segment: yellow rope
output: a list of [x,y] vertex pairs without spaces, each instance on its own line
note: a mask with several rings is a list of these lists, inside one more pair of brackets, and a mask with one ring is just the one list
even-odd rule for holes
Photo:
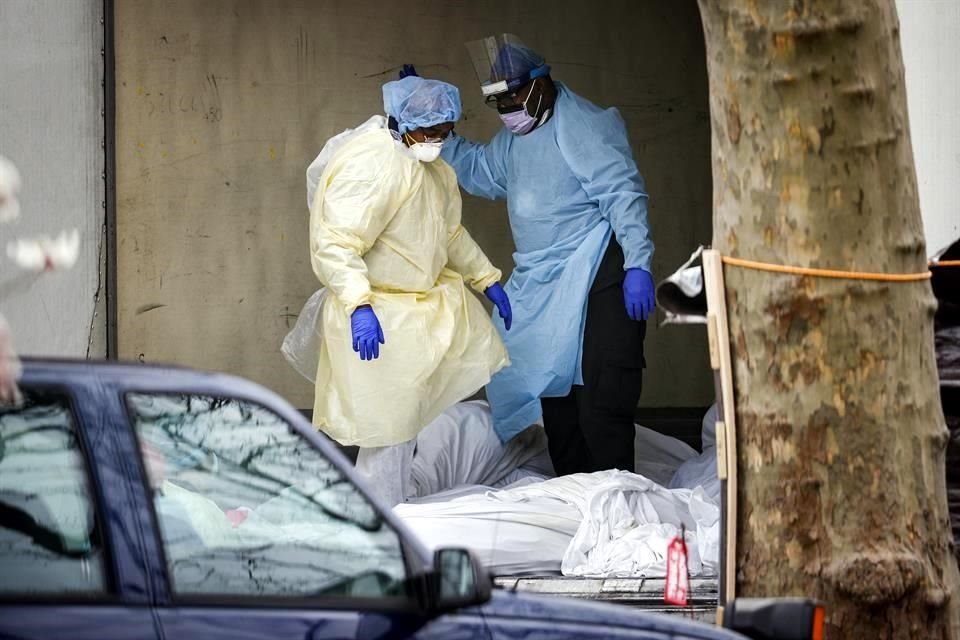
[[736,258],[726,256],[722,256],[723,263],[744,268],[778,273],[829,278],[863,280],[893,282],[910,282],[930,279],[932,275],[930,271],[919,273],[895,274],[849,271],[783,265]]

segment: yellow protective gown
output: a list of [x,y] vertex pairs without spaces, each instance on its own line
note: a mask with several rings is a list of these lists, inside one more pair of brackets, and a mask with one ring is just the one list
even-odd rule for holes
[[[369,447],[391,446],[412,439],[445,409],[483,387],[494,373],[509,364],[506,349],[480,302],[466,290],[464,279],[482,293],[501,276],[461,224],[461,199],[454,171],[444,162],[421,163],[384,128],[358,134],[335,153],[322,174],[311,206],[310,243],[313,271],[331,293],[321,310],[321,339],[313,419],[314,425],[342,444]],[[357,306],[371,304],[381,324],[385,339],[378,361],[362,361],[353,348],[350,316]]]

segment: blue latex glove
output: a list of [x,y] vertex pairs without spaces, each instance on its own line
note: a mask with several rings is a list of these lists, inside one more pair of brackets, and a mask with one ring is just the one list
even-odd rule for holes
[[504,289],[498,282],[486,289],[485,294],[488,299],[497,307],[500,316],[504,322],[505,329],[509,331],[512,325],[512,311],[509,299]]
[[367,361],[379,358],[379,344],[385,344],[383,331],[376,315],[370,306],[361,306],[354,311],[351,317],[351,325],[354,351],[359,353],[362,360]]
[[649,272],[640,268],[627,269],[623,287],[625,303],[628,315],[634,321],[647,320],[655,308],[655,289],[653,277]]
[[409,76],[419,76],[413,64],[404,64],[399,74],[399,78],[402,79]]

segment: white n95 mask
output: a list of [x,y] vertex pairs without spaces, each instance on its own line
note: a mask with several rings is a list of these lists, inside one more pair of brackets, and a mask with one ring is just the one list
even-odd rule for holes
[[442,141],[436,142],[418,142],[411,145],[410,149],[416,159],[422,162],[434,162],[440,155],[443,145]]

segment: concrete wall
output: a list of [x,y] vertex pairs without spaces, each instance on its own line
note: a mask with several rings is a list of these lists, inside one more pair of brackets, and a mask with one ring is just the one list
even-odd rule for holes
[[932,255],[960,237],[960,199],[957,194],[960,183],[960,3],[956,0],[896,0],[901,26],[901,41],[905,68],[910,125],[928,253]]
[[[120,0],[122,54],[118,90],[124,116],[155,120],[153,128],[135,118],[119,140],[145,156],[124,178],[121,212],[132,212],[147,199],[152,203],[120,231],[121,239],[138,244],[136,261],[121,263],[122,318],[128,319],[122,356],[182,362],[245,374],[281,391],[301,406],[309,406],[310,388],[286,368],[275,347],[315,284],[303,248],[302,169],[328,137],[379,109],[379,87],[403,61],[417,62],[422,71],[461,85],[466,109],[460,132],[485,139],[498,127],[496,117],[481,106],[461,42],[499,30],[514,30],[544,51],[554,65],[555,75],[598,103],[618,106],[627,120],[637,156],[651,191],[657,276],[665,275],[695,244],[709,238],[709,162],[702,40],[694,2],[610,2],[601,13],[579,2],[415,2],[388,18],[380,2],[173,2]],[[0,246],[11,236],[79,227],[84,243],[76,269],[12,288],[12,269],[0,250],[0,309],[12,322],[19,347],[25,354],[104,355],[102,119],[100,0],[2,0],[0,12],[0,152],[16,161],[24,174],[23,219],[0,229]],[[960,215],[954,190],[960,179],[960,3],[953,0],[898,0],[912,134],[928,248],[932,253],[960,235]],[[702,360],[703,335],[691,328],[652,329],[648,341],[651,364],[643,400],[648,405],[703,404],[711,395]],[[465,220],[496,261],[509,269],[512,246],[502,205],[465,198]],[[193,140],[193,133],[210,133],[209,120],[246,109],[233,128]],[[180,156],[171,157],[170,128],[179,127],[187,145]],[[151,301],[174,306],[174,313],[143,320]],[[162,273],[187,284],[158,297]],[[162,200],[152,195],[152,180],[178,186]],[[239,232],[210,238],[217,219]]]
[[[326,138],[379,109],[379,86],[404,61],[416,62],[422,71],[460,84],[466,109],[460,132],[485,139],[498,127],[496,117],[480,105],[462,41],[501,30],[517,32],[548,54],[557,76],[596,102],[618,106],[628,123],[636,153],[651,193],[658,276],[665,275],[695,244],[709,238],[709,163],[702,39],[694,2],[610,2],[598,13],[582,2],[414,2],[385,22],[389,4],[379,2],[119,1],[120,76],[129,85],[118,86],[122,117],[132,118],[119,140],[144,155],[130,172],[120,169],[128,199],[119,205],[129,215],[120,236],[135,245],[136,261],[121,263],[122,318],[127,319],[122,355],[174,361],[237,372],[277,388],[301,406],[309,406],[310,388],[286,368],[275,347],[315,284],[303,248],[302,169]],[[11,236],[79,227],[84,242],[76,269],[20,286],[0,250],[0,309],[11,320],[20,350],[29,354],[104,355],[102,124],[102,1],[2,0],[0,6],[0,152],[14,159],[24,173],[23,220],[0,229],[0,246]],[[960,3],[950,0],[898,0],[912,133],[928,249],[932,253],[960,235],[960,217],[954,192],[960,181]],[[648,341],[651,363],[643,403],[653,405],[700,404],[710,399],[709,381],[702,371],[703,335],[691,328],[652,329]],[[465,220],[496,261],[509,269],[511,246],[503,205],[465,198]],[[187,284],[159,297],[163,272]],[[230,130],[210,123],[245,108]],[[151,301],[174,306],[173,314],[149,316]],[[173,127],[185,144],[184,154],[172,158]],[[207,237],[220,222],[239,233]],[[157,178],[173,191],[159,200]]]
[[[16,162],[23,176],[22,217],[18,223],[0,227],[0,310],[10,320],[19,352],[30,354],[54,354],[64,356],[105,356],[105,318],[102,285],[104,214],[102,87],[102,2],[98,0],[1,0],[0,5],[0,153]],[[69,227],[80,230],[82,246],[79,262],[73,270],[32,279],[17,277],[6,257],[5,242],[15,235],[54,234]]]
[[[119,349],[121,357],[174,362],[241,374],[274,388],[301,407],[312,407],[312,387],[288,366],[277,349],[305,300],[318,286],[308,260],[304,170],[327,138],[382,111],[380,87],[404,62],[416,63],[421,73],[454,82],[462,88],[465,110],[459,131],[470,138],[489,139],[500,125],[495,113],[483,105],[463,42],[500,31],[513,31],[541,50],[553,65],[555,77],[599,104],[618,106],[627,122],[636,156],[651,193],[651,216],[657,248],[655,275],[666,276],[700,243],[711,239],[711,198],[706,68],[699,15],[694,0],[672,2],[624,0],[604,3],[604,11],[580,0],[455,2],[427,0],[398,4],[369,0],[214,0],[117,0],[118,256]],[[651,406],[706,405],[713,395],[702,328],[651,328],[647,338],[649,367],[642,403]],[[465,197],[464,222],[497,264],[510,271],[512,246],[504,205]]]

